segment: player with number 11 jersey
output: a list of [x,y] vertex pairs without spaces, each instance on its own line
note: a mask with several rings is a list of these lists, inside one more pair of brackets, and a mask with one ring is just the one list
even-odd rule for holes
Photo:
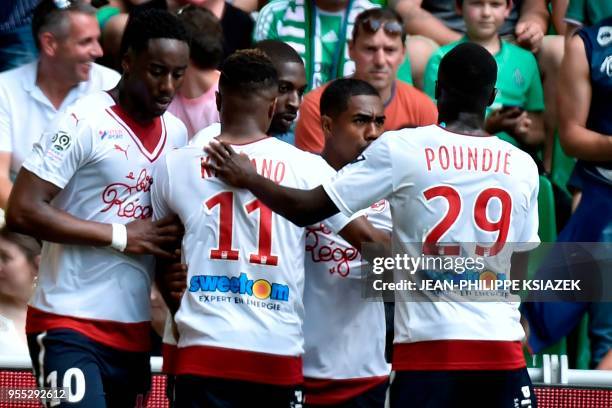
[[[174,319],[179,337],[173,360],[173,371],[177,375],[176,402],[179,407],[185,404],[206,404],[222,399],[230,406],[244,406],[243,402],[228,402],[237,398],[236,381],[241,382],[243,393],[248,394],[254,387],[260,392],[261,384],[272,386],[282,394],[303,382],[302,370],[303,338],[302,329],[303,309],[305,229],[295,225],[272,211],[247,190],[234,188],[224,183],[206,165],[210,158],[199,145],[176,150],[165,156],[155,168],[152,200],[155,219],[173,213],[179,216],[186,229],[182,245],[183,262],[188,265],[187,289]],[[319,156],[303,152],[284,142],[264,135],[269,123],[264,117],[271,113],[278,87],[275,70],[266,56],[250,49],[230,56],[223,65],[220,85],[221,133],[205,129],[193,138],[206,145],[214,137],[234,139],[233,146],[248,156],[259,174],[279,184],[299,189],[312,188],[333,177],[335,171]],[[325,223],[336,233],[345,227],[349,218],[339,214]],[[210,385],[211,380],[233,380],[225,395],[219,395],[219,387]],[[196,393],[192,387],[185,384],[197,377],[200,390]],[[260,121],[250,129],[243,127],[254,120]],[[215,394],[209,400],[204,394]],[[276,406],[270,399],[267,406]]]
[[[172,152],[163,158],[156,169],[152,190],[155,219],[175,212],[184,223],[183,260],[189,267],[187,291],[175,318],[180,337],[175,363],[176,373],[218,377],[231,377],[243,380],[281,384],[300,383],[302,374],[300,356],[303,352],[302,334],[305,230],[274,213],[246,190],[231,188],[215,177],[211,171],[201,166],[208,159],[200,147],[191,146]],[[234,148],[249,156],[259,173],[283,185],[295,188],[311,188],[332,177],[336,173],[321,157],[302,152],[286,143],[272,137]],[[327,224],[337,233],[348,220],[341,215]]]

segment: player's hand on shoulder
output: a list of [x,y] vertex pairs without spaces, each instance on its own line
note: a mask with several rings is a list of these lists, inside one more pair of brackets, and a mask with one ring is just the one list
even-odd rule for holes
[[169,215],[157,221],[153,221],[149,218],[145,219],[139,219],[131,222],[126,225],[127,231],[127,246],[124,252],[132,254],[150,254],[164,258],[174,258],[175,256],[172,250],[166,249],[176,247],[182,238],[184,229],[178,217],[174,215]]
[[216,176],[225,182],[235,187],[244,188],[248,187],[250,178],[257,175],[255,168],[247,155],[236,153],[230,145],[221,141],[213,140],[204,149],[211,159],[202,165],[214,172]]

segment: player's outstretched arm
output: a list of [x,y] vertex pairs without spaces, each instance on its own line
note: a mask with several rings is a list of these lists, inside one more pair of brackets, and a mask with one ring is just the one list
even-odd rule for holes
[[[46,241],[77,245],[108,246],[112,243],[112,225],[80,219],[52,206],[51,201],[62,190],[53,184],[40,178],[23,167],[18,175],[9,199],[9,204],[6,216],[6,223],[12,230],[27,234]],[[176,221],[174,217],[168,217],[155,222],[148,219],[134,221],[126,225],[127,233],[127,245],[123,252],[135,254],[152,254],[162,257],[173,257],[172,253],[163,249],[162,245],[174,242],[182,235],[182,227]]]
[[302,190],[283,187],[257,174],[255,169],[246,155],[236,153],[231,146],[219,141],[213,141],[205,149],[212,159],[206,166],[215,172],[216,176],[232,186],[248,189],[273,211],[288,219],[299,226],[306,226],[330,217],[340,211],[327,195],[322,186],[309,190]]
[[583,40],[576,35],[568,41],[564,58],[561,66],[558,93],[558,105],[560,132],[560,141],[566,153],[577,158],[589,161],[612,161],[612,137],[587,129],[586,124],[591,104],[592,90],[590,79],[590,71]]

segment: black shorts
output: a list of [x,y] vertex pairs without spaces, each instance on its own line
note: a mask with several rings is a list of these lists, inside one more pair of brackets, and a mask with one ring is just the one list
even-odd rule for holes
[[281,408],[303,408],[303,392],[301,386],[280,386],[244,381],[186,375],[179,375],[175,377],[174,392],[175,399],[173,408],[237,408],[252,407]]
[[75,331],[68,329],[55,329],[45,332],[28,335],[28,346],[38,387],[70,387],[67,398],[59,401],[47,401],[47,406],[73,408],[124,408],[144,407],[151,384],[150,353],[142,353],[122,351],[101,344]]
[[351,399],[338,404],[322,405],[308,405],[308,392],[306,395],[306,401],[305,408],[384,408],[386,399],[387,391],[389,384],[388,380],[387,380]]
[[481,370],[439,371],[398,371],[391,385],[391,408],[408,408],[412,407],[429,408],[463,407],[478,408],[536,408],[537,404],[533,387],[526,368],[514,370],[501,370],[495,371]]

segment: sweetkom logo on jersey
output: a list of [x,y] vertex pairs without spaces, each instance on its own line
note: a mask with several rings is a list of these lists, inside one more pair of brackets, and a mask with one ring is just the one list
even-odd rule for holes
[[196,275],[191,278],[189,292],[212,292],[231,293],[252,296],[261,300],[288,301],[290,291],[288,285],[270,282],[264,279],[260,279],[254,280],[249,278],[246,273],[242,273],[237,277],[232,277],[217,275]]

